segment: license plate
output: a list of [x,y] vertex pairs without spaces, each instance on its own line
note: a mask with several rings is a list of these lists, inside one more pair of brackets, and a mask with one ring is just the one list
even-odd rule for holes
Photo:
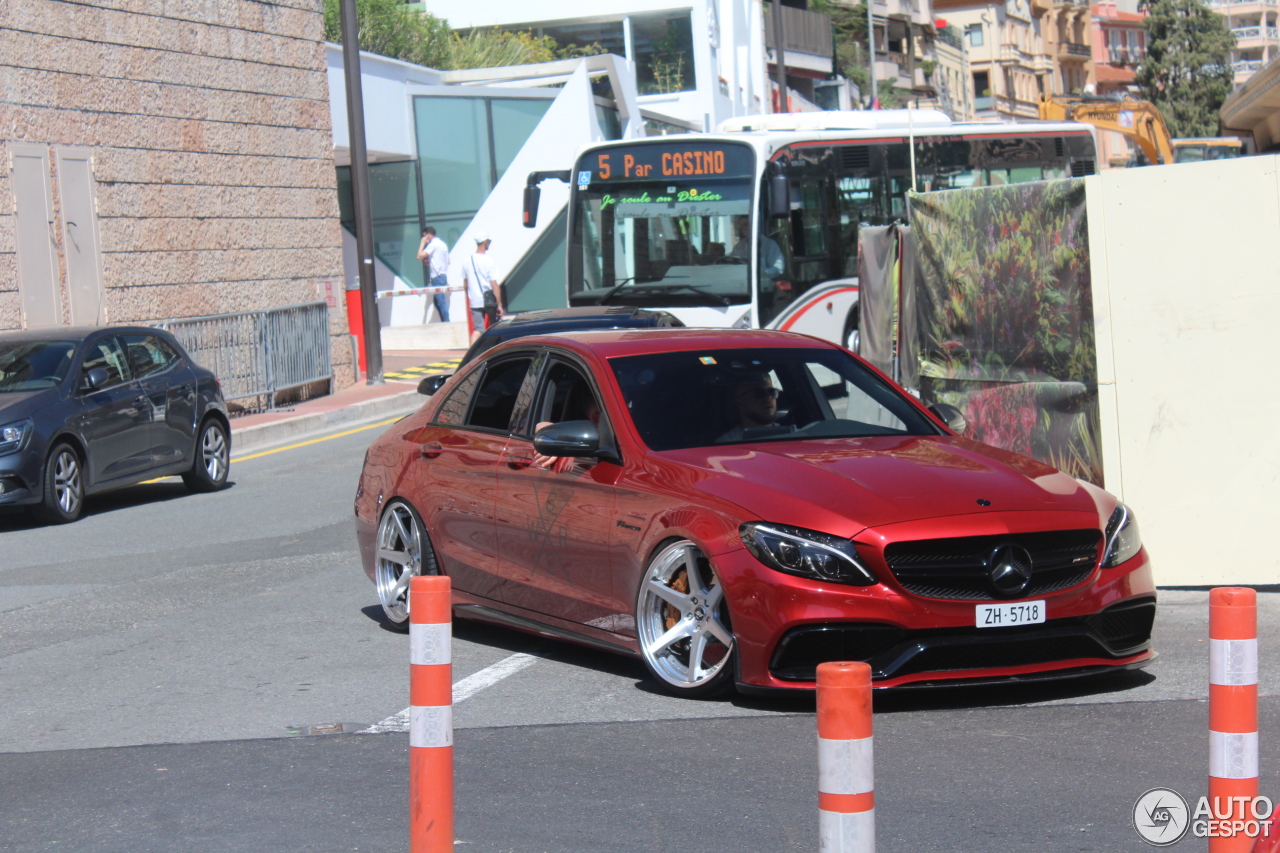
[[1023,602],[1000,604],[984,604],[976,605],[976,627],[981,628],[1006,627],[1045,622],[1045,601],[1039,600]]

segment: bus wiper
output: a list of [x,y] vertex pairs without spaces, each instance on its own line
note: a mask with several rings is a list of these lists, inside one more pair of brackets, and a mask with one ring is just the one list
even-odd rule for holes
[[635,284],[635,280],[633,276],[632,278],[623,279],[620,283],[611,288],[602,296],[598,299],[597,304],[602,305],[607,304],[608,300],[620,291],[629,286]]
[[731,304],[729,299],[725,296],[711,293],[693,285],[683,284],[679,284],[669,287],[662,288],[665,290],[680,290],[692,292],[709,299],[717,301],[722,305],[727,305]]

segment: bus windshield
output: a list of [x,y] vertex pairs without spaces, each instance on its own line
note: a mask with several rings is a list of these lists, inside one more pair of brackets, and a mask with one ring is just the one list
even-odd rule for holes
[[750,303],[750,226],[753,188],[754,154],[748,146],[721,142],[657,142],[630,145],[587,154],[577,163],[572,230],[569,297],[571,305],[617,304],[667,306],[722,306]]

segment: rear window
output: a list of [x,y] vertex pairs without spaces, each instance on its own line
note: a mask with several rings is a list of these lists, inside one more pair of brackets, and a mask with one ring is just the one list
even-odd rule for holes
[[645,443],[654,451],[745,443],[878,436],[939,434],[933,423],[897,390],[843,351],[814,348],[765,348],[666,353],[615,358],[610,360],[634,423]]

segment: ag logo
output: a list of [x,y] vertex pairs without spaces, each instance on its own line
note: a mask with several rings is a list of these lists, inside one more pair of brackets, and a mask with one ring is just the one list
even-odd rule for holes
[[1163,788],[1155,788],[1144,793],[1135,804],[1133,814],[1133,825],[1142,839],[1151,845],[1161,847],[1173,845],[1184,837],[1190,825],[1190,814],[1185,799],[1174,790]]

